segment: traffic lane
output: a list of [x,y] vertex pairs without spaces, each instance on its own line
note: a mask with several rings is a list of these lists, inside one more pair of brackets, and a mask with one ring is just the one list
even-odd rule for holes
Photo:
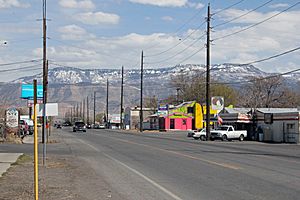
[[[156,173],[158,169],[169,169],[164,173],[159,175],[158,178],[163,176],[165,173],[170,175],[166,177],[172,177],[172,174],[184,174],[183,178],[184,177],[188,177],[186,180],[193,180],[197,174],[201,174],[201,178],[204,173],[206,179],[191,181],[195,183],[202,182],[208,178],[211,177],[217,178],[219,180],[224,180],[232,182],[225,190],[229,190],[232,192],[238,192],[236,189],[237,187],[242,186],[242,188],[256,186],[251,189],[249,194],[245,194],[248,198],[246,199],[254,199],[250,196],[258,191],[255,190],[260,190],[261,187],[266,184],[266,188],[268,188],[267,193],[261,192],[261,196],[264,197],[269,194],[275,193],[270,191],[274,188],[277,192],[282,186],[288,193],[283,193],[272,195],[272,199],[279,199],[284,196],[288,196],[292,199],[298,191],[293,188],[289,188],[281,184],[277,184],[278,180],[274,181],[268,177],[259,177],[265,173],[257,173],[261,175],[259,175],[248,173],[242,169],[235,169],[230,165],[224,165],[221,163],[215,163],[214,159],[208,158],[204,159],[198,156],[193,156],[176,152],[174,154],[173,150],[166,150],[165,148],[157,149],[159,148],[154,149],[148,145],[146,145],[140,141],[137,143],[132,142],[132,136],[127,144],[132,148],[139,146],[148,150],[142,153],[138,153],[139,156],[135,157],[134,152],[129,153],[130,155],[128,163],[131,159],[134,160],[144,163],[152,159],[145,158],[147,159],[143,160],[142,158],[151,152],[156,152],[154,157],[158,155],[165,154],[169,154],[158,160],[167,160],[167,157],[176,157],[174,162],[170,161],[160,165],[153,173]],[[126,140],[122,139],[121,140],[117,139],[115,135],[110,132],[102,133],[97,134],[98,138],[100,135],[102,141],[107,140],[106,143],[109,144],[114,142],[108,140],[115,140],[121,144],[116,145],[119,147],[126,144]],[[181,164],[185,165],[190,162],[194,162],[198,163],[194,165],[189,165],[182,168],[186,170],[185,171],[174,171],[174,168],[178,168],[178,166],[182,166]],[[151,166],[151,162],[143,165],[142,169],[147,168],[149,172],[155,167],[149,168],[146,166]],[[210,187],[223,187],[215,182],[211,182]],[[193,188],[198,190],[188,181],[182,185],[189,185],[189,188]],[[183,162],[176,163],[177,158],[187,159]],[[224,189],[219,195],[215,196],[219,199],[224,193]],[[125,147],[121,152],[121,154],[125,152],[130,147]],[[123,159],[129,154],[125,154],[119,159]],[[238,185],[243,182],[246,182],[245,185]],[[95,142],[96,140],[94,137],[91,142]],[[227,200],[234,197],[228,197],[227,195]],[[178,150],[178,144],[176,144],[177,148],[173,148]],[[174,163],[169,166],[167,164],[169,163]],[[217,169],[212,170],[210,169],[217,167]],[[202,165],[202,169],[200,169],[198,167]],[[188,175],[184,173],[188,170]],[[134,164],[138,166],[139,162]],[[175,179],[180,179],[180,177],[176,177]],[[295,183],[299,184],[296,179]],[[203,193],[199,194],[194,195],[203,195]],[[196,165],[197,169],[193,169]],[[202,186],[203,189],[203,185],[198,185],[199,187]],[[194,194],[189,191],[188,193]],[[122,137],[122,134],[118,135]],[[145,143],[145,140],[141,141]],[[183,148],[187,150],[187,147]],[[204,164],[207,167],[203,167]],[[229,172],[223,173],[229,170]],[[167,173],[171,171],[171,174]],[[218,173],[218,176],[214,175]],[[208,177],[205,175],[211,175]],[[168,147],[170,144],[168,142]],[[210,197],[205,197],[206,199]],[[138,152],[141,150],[137,150]]]
[[[66,132],[64,140],[70,147],[72,154],[78,161],[92,169],[91,173],[94,173],[97,178],[105,181],[112,187],[114,191],[118,191],[118,194],[124,199],[129,199],[127,200],[136,199],[147,199],[151,200],[164,199],[168,200],[171,199],[181,199],[174,194],[163,187],[158,183],[152,180],[151,178],[141,174],[137,171],[109,155],[116,151],[115,149],[105,146],[106,141],[101,140],[101,144],[97,142],[95,144],[91,144],[87,141],[87,138],[90,138],[90,135],[81,133],[77,134],[67,133]],[[82,186],[82,190],[87,190],[91,187],[89,182]],[[114,196],[112,193],[112,197]]]
[[227,150],[240,151],[245,151],[249,153],[258,154],[273,157],[281,157],[287,159],[300,161],[300,145],[296,144],[274,144],[264,143],[252,141],[244,141],[242,142],[234,140],[232,141],[222,141],[218,140],[214,141],[205,141],[195,140],[192,138],[188,138],[184,132],[180,132],[162,133],[147,133],[147,132],[140,134],[141,133],[136,133],[125,131],[127,132],[121,131],[111,131],[113,132],[126,133],[130,135],[134,135],[144,137],[148,137],[152,138],[163,139],[173,141],[180,141],[188,143],[199,143],[203,146],[211,147],[212,146],[218,148],[218,147],[222,148],[226,148]]
[[[299,167],[300,162],[296,160],[287,160],[280,158],[282,157],[277,158],[276,155],[268,156],[273,153],[256,153],[245,151],[229,150],[223,147],[218,147],[218,148],[207,146],[203,147],[203,146],[196,143],[191,143],[187,148],[183,148],[179,141],[174,141],[164,144],[160,143],[162,149],[166,151],[173,153],[181,154],[183,156],[197,157],[197,159],[216,165],[224,166],[234,168],[245,168],[248,173],[254,176],[259,176],[263,175],[267,180],[271,180],[274,182],[278,181],[281,182],[291,175],[290,179],[296,182],[299,181]],[[145,139],[145,137],[142,142],[138,141],[137,143],[141,145],[145,143],[149,138]],[[274,176],[274,172],[278,174],[277,176]],[[153,140],[152,144],[158,140]],[[244,143],[238,143],[242,146]]]
[[[251,172],[255,175],[259,174],[257,170],[260,169],[265,174],[269,174],[269,172],[277,172],[280,174],[276,177],[272,176],[272,179],[276,178],[281,182],[281,174],[285,175],[292,176],[292,178],[299,178],[298,173],[299,175],[300,161],[297,156],[289,155],[286,159],[285,155],[289,152],[282,154],[273,153],[270,148],[270,145],[268,145],[268,152],[265,147],[261,150],[256,150],[258,146],[266,146],[262,144],[253,143],[253,146],[248,143],[248,148],[244,147],[245,142],[210,142],[186,141],[186,140],[181,142],[189,144],[187,148],[179,148],[182,146],[180,142],[182,140],[174,140],[171,138],[165,138],[166,136],[163,138],[172,142],[165,143],[164,149],[167,149],[184,152],[197,155],[206,156],[211,160],[217,161],[219,163],[236,163],[237,166],[241,165],[249,170],[246,171]],[[152,136],[150,137],[142,135],[135,135],[144,138],[142,142],[146,142],[148,138],[153,139],[152,145],[157,140],[161,140],[161,137]],[[286,145],[282,145],[282,151],[286,151],[285,150]],[[295,147],[299,149],[299,145],[290,145],[294,148]],[[275,150],[278,151],[278,145],[275,145]],[[139,137],[133,137],[133,139],[137,139]]]

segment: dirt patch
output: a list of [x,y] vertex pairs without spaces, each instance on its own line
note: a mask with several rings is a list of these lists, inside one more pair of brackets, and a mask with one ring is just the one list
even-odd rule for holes
[[[104,200],[110,199],[111,200],[120,200],[122,199],[116,191],[112,190],[110,186],[99,177],[94,174],[93,170],[85,168],[75,160],[73,156],[65,156],[61,157],[54,155],[48,155],[46,162],[46,166],[42,166],[41,159],[39,161],[39,199],[52,200],[87,200],[91,199]],[[34,165],[32,157],[26,155],[20,157],[18,161],[7,171],[4,176],[0,178],[0,200],[30,200],[34,199]]]

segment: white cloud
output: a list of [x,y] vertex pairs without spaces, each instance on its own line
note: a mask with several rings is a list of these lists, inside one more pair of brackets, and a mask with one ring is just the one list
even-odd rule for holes
[[161,19],[165,21],[173,21],[173,18],[170,16],[163,16]]
[[133,3],[137,3],[141,4],[157,6],[164,7],[181,7],[185,6],[188,2],[188,0],[128,0]]
[[82,9],[94,9],[95,7],[94,3],[90,0],[60,0],[59,3],[59,5],[65,8]]
[[85,40],[87,39],[94,38],[96,37],[92,34],[89,34],[86,30],[76,25],[69,25],[67,26],[61,27],[57,30],[61,33],[62,33],[61,38],[64,40]]
[[104,24],[112,24],[114,25],[119,23],[120,18],[118,15],[110,13],[98,12],[89,12],[85,13],[80,13],[73,17],[77,20],[85,24],[93,25]]
[[187,4],[188,6],[196,9],[200,9],[204,7],[205,5],[201,3],[188,2]]
[[284,3],[280,3],[278,4],[274,4],[269,6],[269,8],[284,8],[289,6],[289,4]]
[[30,4],[28,3],[22,3],[18,0],[0,0],[0,9],[3,8],[10,8],[15,7],[22,8],[26,8],[30,7]]

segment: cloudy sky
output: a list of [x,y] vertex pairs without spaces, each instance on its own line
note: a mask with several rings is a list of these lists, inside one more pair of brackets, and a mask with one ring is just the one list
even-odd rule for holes
[[[119,68],[123,65],[127,68],[139,68],[140,64],[141,51],[144,50],[145,68],[156,68],[173,66],[179,64],[205,64],[205,47],[206,39],[204,35],[206,30],[205,18],[207,14],[207,5],[209,1],[193,0],[48,0],[47,4],[47,35],[48,57],[51,69],[59,65],[83,68]],[[211,0],[212,19],[211,23],[213,44],[211,48],[212,63],[246,63],[261,59],[299,47],[300,43],[300,3],[296,0]],[[12,80],[21,76],[36,74],[41,71],[40,62],[29,62],[21,64],[4,65],[10,63],[41,59],[42,53],[42,0],[0,0],[0,82]],[[299,50],[295,52],[269,61],[254,64],[261,69],[268,72],[285,72],[289,70],[300,68]],[[13,70],[23,68],[23,70]],[[14,71],[4,71],[9,69]]]

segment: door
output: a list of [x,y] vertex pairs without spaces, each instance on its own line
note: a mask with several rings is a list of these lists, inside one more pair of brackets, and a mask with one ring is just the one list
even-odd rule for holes
[[170,129],[175,129],[175,119],[170,119]]

